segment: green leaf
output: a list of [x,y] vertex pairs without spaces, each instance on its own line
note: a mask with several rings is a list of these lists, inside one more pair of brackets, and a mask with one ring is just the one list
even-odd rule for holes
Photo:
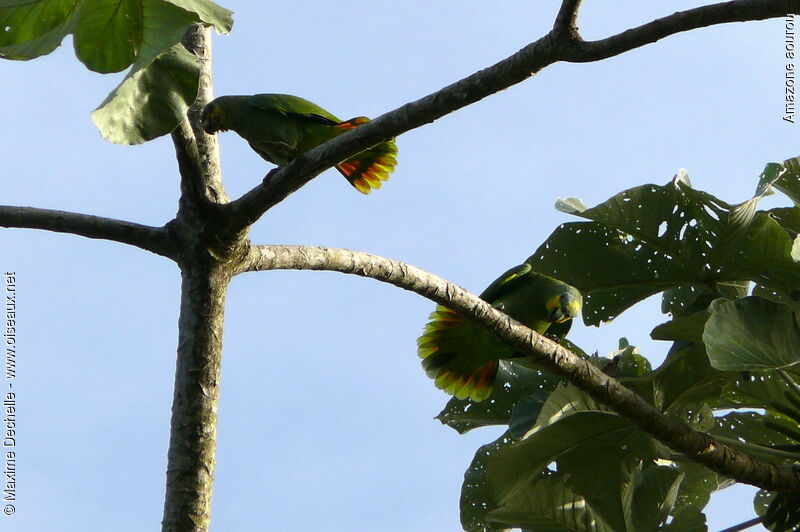
[[641,355],[637,347],[629,344],[627,338],[620,338],[619,343],[619,349],[609,354],[606,358],[617,359],[616,364],[618,368],[618,378],[643,377],[649,376],[652,370],[650,363],[645,357]]
[[782,163],[771,163],[767,164],[760,177],[758,188],[760,190],[771,187],[781,191],[789,197],[796,205],[800,205],[800,158],[793,158],[787,160]]
[[792,236],[795,236],[800,233],[800,207],[785,207],[771,209],[766,212],[782,226],[789,231]]
[[626,526],[626,508],[622,499],[622,492],[629,481],[631,473],[641,466],[643,459],[648,461],[653,454],[652,439],[642,432],[633,432],[624,444],[615,448],[596,449],[579,448],[560,457],[557,462],[559,473],[567,474],[567,485],[577,494],[583,496],[596,513],[615,530],[624,530]]
[[167,0],[165,1],[186,11],[194,13],[198,16],[201,21],[214,26],[219,33],[224,34],[229,33],[232,28],[233,24],[232,12],[208,0]]
[[606,524],[585,499],[571,491],[563,477],[551,477],[538,480],[500,507],[489,512],[490,520],[503,528],[518,527],[538,532],[612,532],[616,529]]
[[[782,416],[768,413],[762,414],[755,412],[733,412],[716,419],[716,426],[710,431],[712,435],[725,438],[730,445],[739,447],[749,454],[768,461],[779,462],[786,460],[787,456],[773,452],[773,449],[779,449],[786,446],[793,446],[797,447],[800,442],[800,435],[796,422],[791,421]],[[800,461],[800,451],[796,455]]]
[[0,6],[0,49],[37,39],[46,34],[63,32],[58,42],[69,32],[64,30],[69,27],[69,22],[75,13],[79,0],[15,0],[10,0]]
[[491,532],[503,530],[505,527],[496,524],[490,523],[488,513],[499,506],[488,486],[486,476],[486,464],[491,457],[511,442],[511,438],[506,433],[493,442],[482,446],[477,450],[471,463],[464,476],[460,500],[460,516],[462,527],[469,532]]
[[[780,376],[778,371],[754,371],[750,372],[732,373],[735,378],[730,379],[725,385],[722,393],[713,406],[718,409],[733,408],[764,409],[771,413],[785,415],[789,420],[800,416],[800,407],[796,404],[798,400],[794,398],[795,391],[790,388],[785,379]],[[800,374],[793,372],[799,368],[795,367],[783,371],[790,377],[799,378]]]
[[736,299],[747,296],[751,282],[747,281],[727,281],[705,285],[678,285],[665,291],[662,295],[661,311],[666,314],[671,314],[675,317],[683,317],[705,309],[716,299]]
[[652,330],[650,335],[653,340],[673,341],[702,342],[702,336],[705,325],[711,313],[708,309],[690,315],[676,318],[668,322],[660,324]]
[[543,468],[564,454],[580,446],[586,449],[594,448],[599,457],[601,448],[620,447],[635,428],[631,422],[612,413],[595,411],[585,411],[574,413],[560,419],[554,423],[529,433],[524,440],[501,448],[486,460],[486,479],[493,500],[502,503],[514,496],[521,488],[541,474]]
[[666,532],[707,532],[708,528],[706,524],[706,519],[700,508],[695,506],[679,507],[675,512],[673,521],[661,528]]
[[569,214],[578,214],[588,209],[580,198],[572,197],[566,198],[557,198],[555,205],[556,210]]
[[712,368],[708,361],[703,345],[684,342],[675,342],[670,350],[664,363],[653,372],[653,379],[655,406],[674,415],[688,414],[692,410],[698,410],[704,404],[719,396],[723,386],[727,382],[728,376]]
[[629,530],[639,532],[656,531],[666,519],[675,502],[683,475],[674,469],[669,467],[655,466],[640,470],[634,470],[624,498],[629,501],[629,510],[626,514],[629,518]]
[[756,494],[754,498],[753,504],[756,514],[763,517],[766,513],[768,508],[776,493],[761,489]]
[[576,412],[587,411],[611,411],[608,407],[597,402],[590,396],[572,384],[564,383],[556,387],[550,394],[546,402],[542,407],[536,421],[536,428],[538,429],[556,422],[561,418]]
[[160,55],[145,68],[128,75],[123,81],[92,114],[92,119],[105,139],[118,144],[138,144],[170,132],[184,116],[186,111],[196,98],[198,83],[198,66],[196,57],[178,44]]
[[707,505],[713,492],[719,489],[722,483],[717,474],[699,463],[677,456],[672,464],[684,475],[675,504],[677,511],[684,507],[691,507],[699,511]]
[[468,399],[461,400],[454,398],[450,399],[445,407],[436,418],[446,425],[462,434],[477,427],[508,424],[515,406],[520,399],[542,392],[549,393],[562,379],[556,376],[537,369],[528,368],[514,362],[501,361],[494,387],[489,399],[479,402],[475,402]]
[[76,56],[91,70],[103,73],[118,72],[133,64],[140,68],[144,67],[155,57],[179,42],[190,25],[198,22],[215,25],[219,32],[227,33],[232,27],[231,12],[207,0],[15,0],[0,7],[0,31],[0,51],[0,57],[11,59],[30,59],[49,53],[59,45],[67,34],[73,33]]
[[800,362],[800,330],[798,330],[797,315],[790,307],[772,302],[758,297],[749,297],[734,301],[726,302],[716,307],[709,318],[704,329],[703,338],[711,365],[719,370],[736,371],[789,367]]
[[38,2],[19,2],[13,6],[0,6],[0,57],[13,60],[27,60],[48,54],[57,48],[61,43],[66,35],[72,32],[75,19],[75,8],[78,0],[66,0],[62,1]]
[[797,532],[800,528],[800,497],[796,494],[769,492],[762,490],[757,493],[754,502],[754,506],[757,512],[762,518],[762,525],[769,530],[775,532]]
[[[800,284],[800,267],[791,259],[792,239],[778,223],[765,213],[755,211],[757,197],[734,207],[706,193],[691,189],[682,179],[665,186],[647,185],[624,191],[598,206],[576,213],[592,222],[574,222],[561,225],[527,261],[538,271],[552,275],[580,289],[584,295],[584,323],[591,325],[610,320],[635,303],[658,292],[679,287],[711,290],[718,298],[731,283],[734,294],[740,294],[743,281],[753,281],[789,293]],[[673,298],[678,306],[688,304],[687,296]]]
[[79,18],[74,31],[74,44],[77,57],[91,70],[102,73],[119,72],[135,62],[144,66],[156,55],[180,41],[187,28],[199,20],[196,15],[159,0],[95,0],[82,3]]
[[514,439],[521,439],[535,424],[547,399],[547,394],[540,392],[530,396],[524,397],[517,402],[513,409],[512,414],[508,422],[509,432]]

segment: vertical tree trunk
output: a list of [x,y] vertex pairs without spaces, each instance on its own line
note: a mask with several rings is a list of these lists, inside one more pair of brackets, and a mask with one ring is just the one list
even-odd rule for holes
[[221,239],[215,235],[212,214],[215,206],[228,201],[221,179],[217,139],[205,133],[199,125],[200,111],[212,97],[210,28],[197,25],[188,30],[183,41],[184,46],[198,57],[200,69],[200,83],[197,100],[188,113],[188,117],[173,133],[181,176],[181,195],[177,217],[170,229],[171,235],[180,249],[178,261],[182,275],[179,334],[162,530],[172,532],[205,531],[209,529],[212,487],[215,464],[217,414],[225,298],[233,267],[227,263],[228,253],[245,243],[246,232],[229,239]]
[[214,263],[204,265],[184,265],[182,271],[182,286],[176,371],[168,460],[166,492],[162,530],[171,532],[204,531],[209,529],[212,486],[215,463],[217,412],[225,298],[230,276],[222,264]]

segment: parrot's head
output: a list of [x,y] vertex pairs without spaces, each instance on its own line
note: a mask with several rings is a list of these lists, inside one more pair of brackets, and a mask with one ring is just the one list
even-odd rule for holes
[[201,114],[201,124],[205,133],[213,134],[219,131],[225,131],[229,129],[226,123],[226,118],[222,108],[218,105],[217,100],[215,100],[206,105]]
[[569,287],[571,289],[554,296],[547,301],[547,309],[549,317],[549,321],[553,323],[562,323],[578,316],[582,306],[582,298],[580,294],[576,289]]

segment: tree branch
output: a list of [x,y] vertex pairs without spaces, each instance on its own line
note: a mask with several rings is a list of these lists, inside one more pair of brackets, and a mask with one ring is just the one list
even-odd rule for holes
[[154,227],[108,218],[62,211],[29,207],[0,206],[0,227],[40,229],[56,232],[73,234],[89,238],[109,240],[138,247],[159,255],[172,258],[174,254],[174,247],[165,228]]
[[[183,46],[198,58],[199,66],[198,94],[196,100],[187,112],[187,120],[182,121],[171,135],[175,144],[181,173],[182,201],[194,201],[196,205],[202,207],[212,203],[227,203],[229,199],[222,183],[219,159],[218,142],[216,136],[207,134],[200,125],[200,115],[205,105],[213,99],[213,91],[211,71],[211,28],[197,24],[188,29],[182,41]],[[187,163],[181,160],[188,158],[193,159]]]
[[800,11],[800,0],[734,0],[678,12],[605,39],[587,42],[570,42],[558,57],[568,62],[590,62],[602,60],[655,42],[666,37],[687,31],[719,24],[760,20],[782,16]]
[[205,193],[205,171],[202,164],[194,133],[188,119],[184,118],[170,134],[175,148],[179,171],[181,192],[179,209],[184,210],[194,206],[204,210],[211,203]]
[[563,30],[565,24],[574,24],[580,2],[576,0],[563,0],[553,31],[496,64],[469,76],[419,100],[404,105],[319,146],[296,159],[290,164],[270,172],[263,182],[223,209],[227,217],[225,231],[236,234],[259,219],[265,212],[326,169],[370,147],[428,123],[529,78],[547,66],[558,61],[583,62],[596,61],[634,49],[674,34],[715,24],[772,18],[800,11],[800,0],[737,0],[676,13],[603,40],[588,42],[581,41],[573,32]]
[[642,398],[596,368],[558,344],[522,325],[469,292],[430,273],[402,262],[365,253],[341,249],[307,246],[253,246],[238,272],[278,269],[328,270],[372,278],[414,292],[435,302],[449,307],[485,326],[510,345],[529,356],[547,370],[566,377],[574,384],[619,414],[633,421],[643,430],[674,450],[682,453],[716,472],[765,489],[800,494],[800,472],[756,459],[693,429],[680,421],[665,416]]
[[576,24],[578,15],[582,0],[563,0],[562,4],[556,17],[553,29],[553,33],[563,34],[568,37],[578,38],[578,29]]

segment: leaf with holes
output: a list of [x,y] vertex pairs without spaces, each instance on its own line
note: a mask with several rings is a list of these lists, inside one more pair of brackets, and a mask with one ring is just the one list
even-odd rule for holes
[[[771,216],[755,209],[759,196],[734,207],[706,193],[691,189],[685,180],[676,180],[665,186],[647,185],[627,190],[592,208],[575,214],[593,221],[566,223],[556,229],[528,260],[537,271],[554,276],[578,288],[584,295],[583,317],[586,324],[595,325],[612,319],[635,303],[658,292],[683,287],[684,293],[670,302],[669,307],[673,312],[687,306],[703,291],[714,298],[726,295],[726,287],[733,283],[753,281],[787,294],[800,284],[800,267],[792,259],[792,238]],[[742,291],[737,287],[733,292],[734,296]]]
[[540,532],[612,532],[620,529],[607,524],[599,514],[585,498],[573,492],[567,484],[564,476],[545,477],[531,484],[506,503],[488,513],[488,518],[492,525],[504,530],[511,528],[520,528]]
[[765,414],[754,412],[733,412],[715,419],[717,425],[709,432],[714,436],[723,438],[733,447],[740,447],[749,454],[768,461],[782,462],[794,454],[796,460],[800,460],[800,434],[797,423],[782,415],[769,412]]
[[800,204],[800,158],[792,158],[779,163],[771,163],[767,164],[759,179],[757,194],[765,195],[771,192],[772,188],[779,190],[789,197],[796,205]]
[[480,402],[464,399],[451,398],[445,407],[435,418],[462,434],[477,427],[508,424],[515,406],[520,399],[541,393],[548,394],[563,379],[535,368],[528,368],[514,362],[501,361],[494,387],[489,399]]

